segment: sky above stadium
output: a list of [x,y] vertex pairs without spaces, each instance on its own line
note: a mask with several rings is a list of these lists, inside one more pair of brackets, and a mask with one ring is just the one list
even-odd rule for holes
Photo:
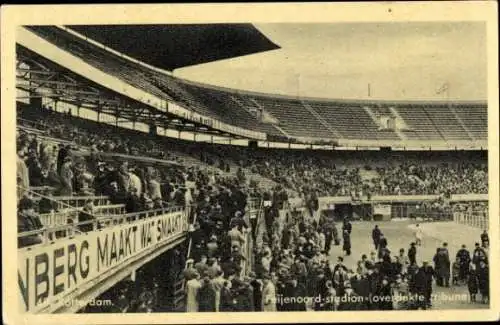
[[[456,100],[485,100],[487,96],[486,28],[484,24],[472,22],[432,22],[428,23],[377,23],[299,24],[255,24],[257,28],[272,41],[279,45],[281,49],[179,69],[175,71],[175,75],[191,80],[219,86],[268,93],[308,97],[411,100],[415,99],[444,100],[448,98]],[[449,91],[438,92],[447,83]]]

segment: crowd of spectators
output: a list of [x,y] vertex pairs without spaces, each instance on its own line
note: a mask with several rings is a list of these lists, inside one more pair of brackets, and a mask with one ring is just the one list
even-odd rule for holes
[[[196,159],[205,164],[218,167],[221,172],[231,172],[231,164],[244,168],[280,183],[286,188],[295,191],[301,195],[313,189],[320,196],[337,196],[370,197],[374,195],[407,195],[428,194],[439,195],[487,193],[488,187],[487,163],[485,157],[464,154],[458,157],[428,153],[421,153],[416,156],[409,153],[405,157],[366,152],[361,153],[321,151],[295,150],[281,150],[252,149],[244,147],[200,143],[156,137],[135,131],[122,129],[118,130],[114,126],[103,127],[99,123],[75,117],[68,113],[59,113],[43,108],[36,111],[24,110],[21,116],[30,119],[35,115],[40,127],[55,138],[72,139],[73,143],[89,148],[93,152],[113,152],[132,155],[138,155],[174,161],[184,165],[183,158],[190,157]],[[95,129],[99,128],[100,132],[96,134]],[[43,166],[49,170],[51,166]],[[49,153],[55,150],[48,149]]]
[[[283,219],[279,212],[288,199],[287,188],[295,190],[307,198],[306,207],[311,211],[317,211],[317,197],[328,195],[357,196],[383,194],[422,194],[487,193],[487,172],[485,164],[465,162],[423,165],[413,163],[365,165],[341,165],[328,154],[293,151],[261,150],[203,144],[184,144],[173,141],[162,141],[148,135],[129,134],[99,125],[99,133],[91,122],[46,110],[37,124],[46,131],[41,136],[18,129],[17,139],[19,199],[18,232],[40,229],[44,227],[36,216],[37,209],[26,190],[31,187],[49,186],[52,190],[45,195],[106,195],[113,204],[123,204],[127,213],[164,208],[169,206],[186,207],[196,215],[192,254],[183,275],[186,281],[187,311],[292,311],[297,310],[408,309],[429,307],[430,301],[419,305],[384,302],[372,303],[366,297],[420,294],[428,297],[429,284],[437,273],[429,264],[406,263],[408,257],[403,248],[398,256],[392,258],[386,241],[383,248],[362,257],[357,269],[347,268],[340,256],[336,265],[328,263],[331,245],[342,245],[346,255],[351,255],[350,222],[346,220],[340,233],[334,223],[326,218],[309,218],[298,210]],[[255,220],[245,215],[248,198],[258,198],[271,203],[263,209],[267,232],[263,236],[264,245],[255,245],[255,271],[242,277],[242,270],[249,255],[245,250],[250,239],[256,241]],[[189,166],[177,157],[179,152],[191,154],[204,164],[218,166],[222,172],[231,172],[230,161],[238,167],[234,176],[221,175],[199,166]],[[155,295],[148,289],[137,294],[133,304],[119,310],[153,311]],[[243,168],[272,179],[281,184],[271,191],[263,190],[255,183],[248,185]],[[167,165],[125,158],[118,161],[102,156],[103,151],[170,160]],[[474,263],[474,270],[467,274],[477,274],[478,290],[484,295],[484,269],[488,262]],[[25,246],[40,243],[36,236],[27,236],[18,245]],[[83,212],[89,219],[94,218],[92,205],[87,205]],[[47,139],[46,135],[60,139],[72,139],[72,142],[56,143]],[[298,297],[320,297],[311,305]],[[115,296],[122,297],[130,295],[126,288],[121,288]],[[362,304],[352,302],[351,296],[365,297]],[[375,171],[375,177],[363,178],[363,171]]]
[[[376,225],[372,235],[375,250],[361,256],[355,267],[348,267],[343,262],[343,257],[339,256],[335,265],[330,262],[329,256],[332,245],[340,245],[341,241],[335,237],[338,232],[334,223],[327,218],[322,218],[318,221],[299,212],[294,219],[292,216],[283,228],[278,222],[273,229],[273,240],[267,242],[257,254],[259,263],[256,268],[256,277],[264,283],[265,291],[253,305],[261,303],[263,311],[346,310],[426,309],[432,307],[432,294],[433,282],[442,287],[457,286],[467,284],[471,295],[470,302],[475,302],[478,292],[483,303],[487,302],[489,297],[488,240],[486,230],[481,236],[481,246],[478,242],[471,254],[464,245],[457,253],[455,263],[451,264],[447,243],[437,249],[432,261],[423,259],[421,266],[417,262],[418,247],[415,242],[410,243],[407,249],[401,248],[397,251],[390,251],[390,238],[385,238],[383,233]],[[341,231],[342,237],[342,247],[346,256],[350,255],[351,244],[350,237],[352,226],[348,220],[344,220]]]

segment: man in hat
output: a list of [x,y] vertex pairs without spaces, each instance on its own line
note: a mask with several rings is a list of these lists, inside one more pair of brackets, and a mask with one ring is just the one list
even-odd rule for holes
[[469,267],[471,260],[470,254],[466,247],[466,245],[462,245],[460,250],[456,253],[456,258],[458,258],[459,264],[459,275],[458,277],[459,281],[464,282],[467,278]]
[[375,225],[374,229],[372,231],[372,239],[374,244],[375,250],[378,250],[379,240],[380,242],[380,237],[382,233],[378,226],[379,225]]
[[443,286],[449,287],[450,273],[451,262],[449,257],[449,253],[447,247],[447,243],[444,243],[442,247],[438,249],[436,254],[433,260],[435,264],[436,278],[436,282],[439,282]]
[[480,268],[479,267],[479,263],[482,261],[484,261],[487,265],[488,263],[488,258],[485,249],[482,247],[481,247],[479,243],[475,243],[475,248],[473,252],[472,262],[476,265],[476,269]]
[[416,264],[416,257],[417,253],[416,244],[413,242],[412,241],[410,249],[408,251],[408,256],[410,264]]

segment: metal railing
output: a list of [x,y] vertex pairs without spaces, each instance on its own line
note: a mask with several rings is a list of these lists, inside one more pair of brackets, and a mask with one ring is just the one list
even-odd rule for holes
[[87,201],[92,201],[93,204],[97,206],[100,205],[107,205],[109,202],[109,196],[96,196],[92,195],[88,196],[50,196],[52,197],[45,196],[30,189],[28,191],[34,194],[33,200],[37,201],[44,197],[49,199],[57,204],[57,210],[62,209],[67,206],[73,208],[79,208],[84,207]]
[[[174,212],[184,211],[185,207],[173,207],[122,214],[94,214],[88,213],[92,220],[79,221],[78,216],[80,212],[79,208],[69,207],[71,208],[64,211],[42,215],[36,215],[39,217],[43,227],[39,229],[18,233],[18,239],[21,240],[24,238],[36,236],[40,237],[41,242],[35,245],[46,245],[61,239],[68,238],[111,226],[132,222]],[[33,245],[28,246],[33,248]]]
[[457,223],[485,230],[489,230],[489,220],[488,216],[483,213],[477,211],[473,212],[455,211],[453,214],[453,220]]
[[[49,213],[40,214],[38,215],[43,225],[48,227],[53,226],[68,224],[68,221],[74,222],[78,222],[78,217],[79,213],[83,211],[83,207],[77,207],[76,210],[69,210],[65,209],[57,211],[53,211]],[[95,206],[93,211],[96,212],[95,215],[117,215],[125,213],[125,204],[112,204],[114,205]]]

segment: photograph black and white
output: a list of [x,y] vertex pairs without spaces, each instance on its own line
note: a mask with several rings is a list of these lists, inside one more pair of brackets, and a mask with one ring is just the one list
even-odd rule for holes
[[64,24],[23,24],[15,27],[15,60],[8,62],[15,71],[15,104],[9,111],[14,122],[11,146],[16,148],[10,165],[2,165],[2,173],[16,174],[15,188],[2,182],[2,192],[11,192],[18,200],[10,206],[9,227],[18,227],[8,252],[18,277],[8,298],[16,301],[19,315],[69,314],[86,315],[188,313],[242,313],[331,312],[331,321],[344,312],[415,311],[423,314],[438,311],[490,311],[495,293],[493,278],[499,238],[491,218],[498,218],[498,203],[490,203],[492,185],[498,194],[498,178],[491,185],[491,105],[488,72],[488,44],[487,21],[455,20],[262,22],[258,21],[181,23],[79,23],[66,19]]

